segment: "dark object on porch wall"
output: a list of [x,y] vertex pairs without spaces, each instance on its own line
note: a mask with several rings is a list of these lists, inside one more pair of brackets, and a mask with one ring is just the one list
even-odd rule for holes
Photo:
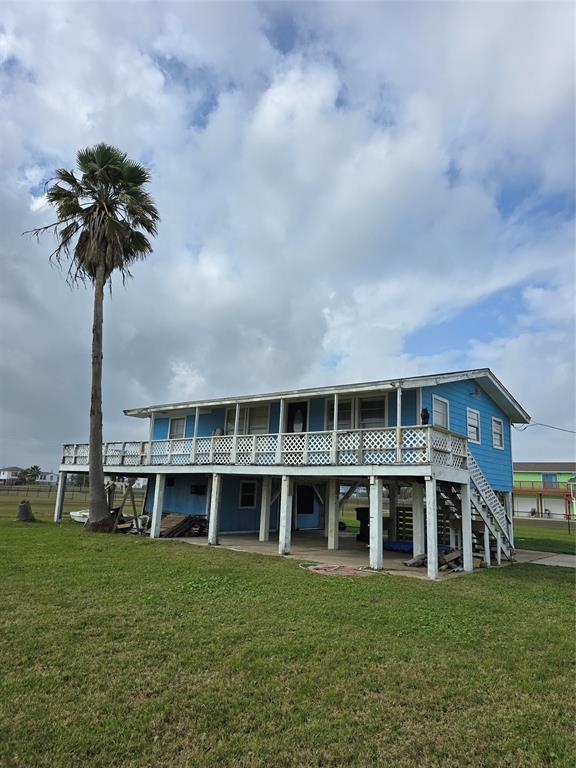
[[424,425],[428,425],[430,420],[430,414],[427,408],[423,408],[420,415],[421,419],[421,424]]
[[36,522],[36,519],[33,514],[30,502],[27,500],[22,500],[19,504],[17,516],[17,522]]

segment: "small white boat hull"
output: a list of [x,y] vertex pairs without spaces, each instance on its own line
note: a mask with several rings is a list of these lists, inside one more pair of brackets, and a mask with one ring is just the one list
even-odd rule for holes
[[69,513],[72,520],[78,523],[85,524],[88,520],[89,510],[85,510],[73,511]]

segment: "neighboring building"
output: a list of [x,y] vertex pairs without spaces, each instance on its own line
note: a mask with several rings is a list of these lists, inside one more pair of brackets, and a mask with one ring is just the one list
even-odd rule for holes
[[58,478],[58,474],[51,471],[41,471],[41,472],[36,482],[42,484],[46,484],[53,485],[57,484]]
[[560,519],[564,519],[569,514],[574,515],[574,497],[576,490],[574,479],[576,472],[576,462],[522,462],[513,464],[514,476],[514,498],[513,507],[515,516]]
[[14,466],[10,466],[8,467],[0,468],[0,485],[14,485],[18,484],[18,476],[21,471],[23,471],[22,468]]
[[[438,545],[448,543],[463,548],[465,570],[471,570],[473,540],[489,562],[490,548],[509,557],[513,548],[511,423],[528,424],[529,416],[488,368],[418,377],[152,406],[124,411],[129,416],[149,420],[148,440],[103,444],[105,475],[148,477],[145,510],[152,514],[151,536],[158,536],[161,514],[171,512],[209,516],[209,543],[216,544],[220,535],[228,533],[255,534],[262,542],[277,536],[279,554],[290,553],[292,536],[303,530],[326,538],[329,550],[339,547],[338,509],[357,487],[366,486],[370,512],[369,563],[375,569],[383,568],[383,506],[385,488],[390,515],[388,539],[412,546],[415,554],[428,553],[428,576],[438,576]],[[88,472],[88,444],[66,444],[63,450],[55,519],[61,518],[66,474]],[[410,497],[410,508],[395,502]]]

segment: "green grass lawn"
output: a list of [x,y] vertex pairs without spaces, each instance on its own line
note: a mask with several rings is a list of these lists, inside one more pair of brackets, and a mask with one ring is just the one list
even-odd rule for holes
[[515,539],[515,547],[521,549],[539,550],[557,553],[576,554],[576,523],[572,520],[569,534],[567,521],[520,519],[516,517],[514,521]]
[[7,767],[167,768],[200,767],[268,768],[353,766],[403,768],[414,767],[573,766],[576,760],[574,729],[574,573],[566,569],[524,565],[495,569],[440,583],[380,575],[365,578],[317,576],[301,569],[295,561],[134,537],[87,534],[75,523],[16,524],[4,500],[0,522],[0,574],[2,589],[0,664],[0,765]]

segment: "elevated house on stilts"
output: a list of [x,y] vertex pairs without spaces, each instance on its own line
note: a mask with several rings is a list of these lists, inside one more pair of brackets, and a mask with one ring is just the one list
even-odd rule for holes
[[[488,368],[408,378],[161,405],[125,410],[127,416],[149,420],[148,440],[104,443],[103,452],[106,475],[137,476],[149,478],[145,508],[152,516],[151,536],[159,536],[161,515],[172,512],[208,516],[208,543],[215,546],[225,534],[242,533],[262,542],[276,540],[279,554],[289,554],[294,540],[304,531],[312,533],[331,551],[340,547],[339,510],[344,501],[364,487],[369,519],[366,565],[378,570],[386,566],[385,543],[405,542],[415,555],[426,553],[428,578],[438,578],[439,546],[461,547],[465,571],[473,570],[473,545],[499,560],[511,556],[514,542],[511,495],[513,484],[511,425],[529,423],[529,415]],[[88,444],[65,444],[60,467],[55,519],[60,520],[67,473],[88,472]]]

